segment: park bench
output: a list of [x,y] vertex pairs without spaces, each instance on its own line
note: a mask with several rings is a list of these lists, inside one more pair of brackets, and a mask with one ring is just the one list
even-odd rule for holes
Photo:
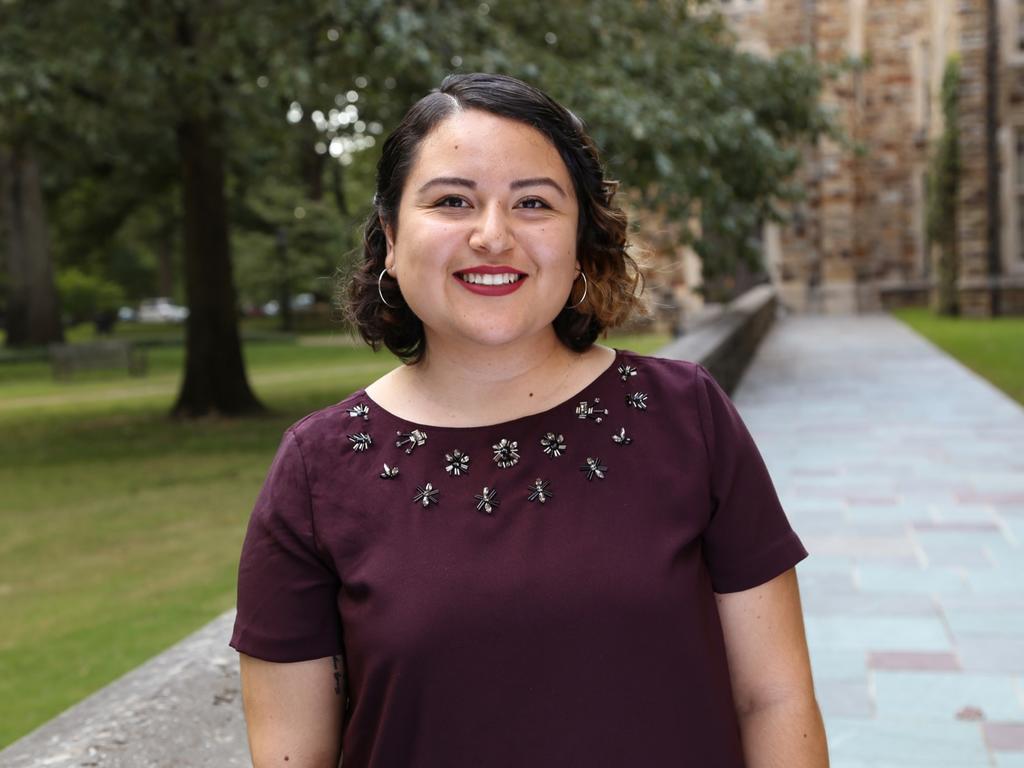
[[126,368],[131,375],[140,376],[146,374],[146,358],[144,350],[127,341],[110,339],[78,344],[52,344],[48,347],[54,379],[69,380],[75,371],[115,368]]

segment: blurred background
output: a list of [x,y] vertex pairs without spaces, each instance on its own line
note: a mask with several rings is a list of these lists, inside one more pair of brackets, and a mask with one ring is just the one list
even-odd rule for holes
[[645,258],[649,313],[605,343],[649,353],[701,326],[753,286],[771,285],[785,313],[825,316],[891,312],[1024,404],[1024,2],[985,0],[687,0],[447,3],[232,0],[0,0],[0,450],[0,748],[233,606],[235,570],[246,519],[282,430],[304,414],[338,400],[398,364],[394,357],[366,349],[345,326],[334,299],[340,280],[361,256],[361,224],[370,210],[379,145],[407,108],[452,72],[490,71],[514,75],[540,86],[585,119],[632,219],[634,247]]

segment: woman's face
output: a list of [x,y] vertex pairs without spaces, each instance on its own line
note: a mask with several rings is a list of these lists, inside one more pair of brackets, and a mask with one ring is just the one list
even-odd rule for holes
[[530,126],[478,110],[459,111],[443,121],[422,141],[399,202],[397,234],[388,229],[387,268],[398,281],[404,300],[424,324],[429,348],[438,342],[498,346],[527,340],[539,341],[547,334],[555,338],[551,323],[567,302],[578,267],[576,252],[578,207],[570,174],[554,146],[545,136]]

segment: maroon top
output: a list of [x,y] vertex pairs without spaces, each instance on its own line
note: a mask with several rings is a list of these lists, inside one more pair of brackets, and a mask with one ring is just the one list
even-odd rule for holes
[[362,389],[288,428],[251,516],[240,563],[237,617],[230,645],[246,654],[281,663],[342,654],[349,697],[343,729],[344,768],[457,768],[461,766],[650,766],[741,767],[743,760],[715,594],[752,588],[794,566],[808,554],[789,524],[761,456],[732,402],[702,365],[617,351],[614,363],[582,391],[552,409],[496,425],[460,428],[416,425],[379,408]]

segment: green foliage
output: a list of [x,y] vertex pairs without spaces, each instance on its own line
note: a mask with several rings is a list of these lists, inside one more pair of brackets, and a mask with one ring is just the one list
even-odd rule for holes
[[960,76],[960,60],[956,56],[949,58],[944,71],[941,93],[944,130],[933,148],[929,166],[927,192],[927,231],[929,238],[939,249],[935,309],[939,314],[952,315],[958,312],[957,282],[959,270],[957,247],[957,204],[960,170],[959,96]]
[[331,200],[310,200],[296,185],[274,181],[249,191],[248,198],[250,226],[236,229],[233,242],[237,286],[243,303],[257,304],[280,297],[282,285],[288,285],[290,294],[308,291],[329,295],[334,272],[345,253],[355,247],[356,223],[349,217],[339,214]]
[[[823,75],[805,51],[788,51],[770,60],[740,51],[719,14],[692,0],[580,0],[440,5],[434,0],[341,3],[336,0],[124,2],[120,0],[6,0],[0,7],[0,134],[29,133],[44,146],[59,263],[94,268],[120,237],[120,254],[133,253],[148,266],[132,274],[155,280],[154,252],[167,238],[162,227],[140,226],[133,221],[180,220],[176,126],[185,118],[216,114],[222,123],[236,243],[247,273],[272,273],[274,235],[265,227],[292,214],[299,193],[316,202],[315,179],[329,179],[324,198],[335,202],[300,228],[311,233],[309,247],[293,247],[300,280],[309,272],[302,264],[326,264],[358,243],[356,231],[371,202],[372,164],[379,141],[411,103],[452,71],[494,71],[520,76],[550,91],[586,119],[614,174],[642,203],[698,227],[686,228],[712,276],[733,271],[737,259],[752,259],[761,222],[779,217],[778,203],[800,195],[790,177],[800,161],[800,145],[833,128],[817,100]],[[270,280],[238,279],[244,295],[266,294]],[[68,116],[73,115],[73,141],[69,141]]]
[[92,320],[101,313],[115,311],[120,307],[124,300],[124,295],[120,286],[97,276],[88,274],[77,268],[72,267],[61,271],[57,277],[57,285],[63,311],[74,323]]

